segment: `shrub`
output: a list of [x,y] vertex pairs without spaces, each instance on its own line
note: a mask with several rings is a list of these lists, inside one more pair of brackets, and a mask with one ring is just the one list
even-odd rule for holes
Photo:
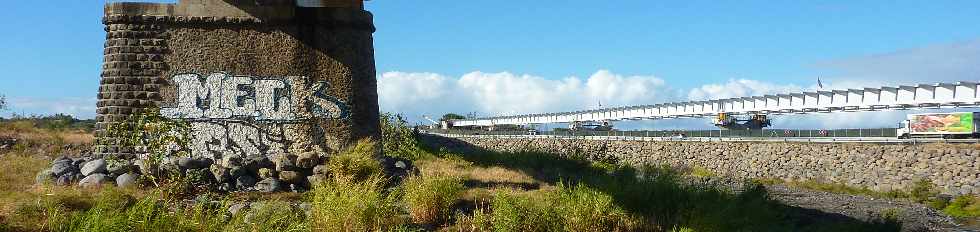
[[382,176],[382,168],[380,163],[375,157],[377,151],[375,142],[369,139],[362,139],[353,146],[342,152],[330,158],[328,165],[332,175],[338,180],[352,179],[353,181],[366,180],[376,176]]
[[935,188],[934,184],[928,180],[923,179],[915,182],[912,188],[909,192],[910,197],[916,202],[925,203],[931,198],[935,197],[939,192]]
[[960,218],[971,217],[980,217],[980,203],[975,196],[968,195],[964,195],[956,198],[947,205],[943,211],[947,214],[951,216]]
[[422,150],[420,144],[415,136],[414,130],[408,126],[408,124],[401,115],[386,113],[381,116],[382,142],[382,146],[386,155],[394,157],[398,157],[413,160],[418,160],[427,157],[431,157],[432,155]]
[[397,228],[403,224],[395,217],[399,213],[394,195],[382,193],[383,180],[379,177],[374,177],[364,181],[355,181],[349,178],[345,179],[336,179],[324,182],[314,188],[313,192],[312,213],[310,220],[310,226],[313,231],[386,231]]
[[453,177],[435,177],[415,176],[403,182],[403,186],[405,193],[402,199],[409,209],[409,213],[414,222],[420,224],[432,224],[437,223],[449,216],[450,211],[452,206],[459,200],[464,189],[461,179]]
[[[142,153],[140,162],[144,162],[150,168],[149,172],[143,173],[143,177],[149,178],[158,188],[161,184],[160,180],[172,173],[162,172],[160,167],[163,159],[167,157],[186,157],[191,155],[189,144],[193,139],[190,125],[187,121],[170,119],[162,116],[157,108],[149,108],[140,113],[132,114],[123,122],[110,124],[105,131],[107,138],[98,141],[100,146],[115,146],[132,148],[138,153]],[[118,158],[119,157],[109,157],[109,162],[116,162],[110,158]]]

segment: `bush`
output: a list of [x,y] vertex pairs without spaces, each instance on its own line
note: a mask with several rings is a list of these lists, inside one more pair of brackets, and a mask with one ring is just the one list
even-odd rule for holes
[[353,181],[366,180],[376,176],[381,176],[383,171],[380,163],[375,157],[377,151],[375,142],[369,139],[362,139],[355,144],[355,146],[350,147],[345,151],[338,154],[330,158],[328,162],[328,167],[335,179],[340,180],[352,179]]
[[386,113],[381,116],[382,142],[382,146],[384,151],[387,156],[403,158],[411,160],[418,160],[427,157],[431,157],[432,155],[422,150],[419,142],[415,136],[414,130],[408,126],[408,123],[403,119],[401,115]]
[[402,184],[405,192],[403,199],[408,208],[411,217],[415,223],[422,224],[432,224],[437,223],[448,217],[452,206],[459,200],[464,189],[461,179],[452,177],[434,177],[416,176],[407,180]]
[[313,231],[386,231],[397,228],[403,224],[397,219],[398,211],[394,195],[382,193],[383,180],[377,176],[364,181],[354,181],[350,179],[336,179],[322,183],[313,190],[314,198],[312,203],[313,207],[309,225]]
[[968,195],[964,195],[956,198],[946,206],[943,210],[948,215],[959,218],[974,217],[980,217],[980,203],[975,196]]

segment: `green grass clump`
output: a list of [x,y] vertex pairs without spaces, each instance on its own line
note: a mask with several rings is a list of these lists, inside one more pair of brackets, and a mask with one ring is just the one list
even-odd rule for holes
[[[525,195],[506,193],[498,193],[493,200],[489,221],[494,231],[635,231],[639,223],[621,208],[616,205],[612,197],[596,190],[582,185],[570,187],[560,184],[555,190]],[[476,217],[474,221],[484,221]]]
[[382,192],[383,180],[379,177],[374,177],[364,181],[355,181],[351,179],[336,179],[322,183],[313,190],[312,214],[310,220],[310,227],[315,231],[386,231],[400,227],[403,223],[396,217],[399,213],[396,196]]
[[337,180],[348,179],[353,179],[354,181],[371,179],[372,177],[382,175],[382,168],[380,163],[375,157],[377,153],[376,143],[369,139],[362,139],[353,146],[344,151],[330,158],[328,163],[328,167],[332,174]]
[[980,202],[975,196],[969,195],[964,195],[956,198],[949,203],[942,211],[951,216],[959,218],[980,217]]
[[403,184],[404,194],[403,201],[407,207],[410,215],[414,222],[420,224],[432,224],[437,223],[445,219],[450,215],[452,206],[459,201],[462,193],[465,189],[461,179],[454,177],[445,177],[439,176],[435,177],[415,176],[406,180]]
[[47,203],[48,210],[46,212],[48,230],[57,232],[94,231],[145,231],[149,232],[190,231],[307,231],[305,214],[295,209],[285,202],[271,201],[256,203],[252,205],[263,205],[261,207],[229,217],[225,212],[229,204],[219,204],[204,202],[188,205],[180,201],[170,201],[160,193],[151,194],[139,199],[111,189],[101,193],[89,209],[73,210],[55,201]]
[[690,174],[693,176],[698,177],[705,178],[718,176],[715,173],[705,168],[701,167],[693,167]]

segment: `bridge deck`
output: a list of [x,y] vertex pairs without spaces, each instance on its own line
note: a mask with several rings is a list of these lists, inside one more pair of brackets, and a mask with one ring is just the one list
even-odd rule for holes
[[962,107],[977,107],[980,103],[980,94],[977,82],[964,82],[953,83],[923,84],[907,86],[805,92],[710,100],[666,103],[651,105],[634,106],[567,112],[519,115],[460,120],[454,121],[453,126],[527,125],[532,124],[608,121],[712,117],[722,113],[735,115],[754,114],[800,114],[820,112],[845,112]]

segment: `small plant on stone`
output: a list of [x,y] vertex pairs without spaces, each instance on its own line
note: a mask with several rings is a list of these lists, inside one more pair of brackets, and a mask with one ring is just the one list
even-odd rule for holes
[[[98,142],[103,146],[113,146],[123,148],[130,148],[139,156],[143,177],[147,178],[156,186],[160,186],[160,179],[170,174],[162,169],[164,159],[170,157],[186,157],[191,155],[189,144],[193,139],[190,124],[185,121],[166,118],[159,114],[159,110],[155,108],[149,108],[140,113],[132,114],[125,121],[111,124],[105,129],[106,138]],[[122,159],[126,157],[106,157],[111,162],[122,162],[114,159]]]

